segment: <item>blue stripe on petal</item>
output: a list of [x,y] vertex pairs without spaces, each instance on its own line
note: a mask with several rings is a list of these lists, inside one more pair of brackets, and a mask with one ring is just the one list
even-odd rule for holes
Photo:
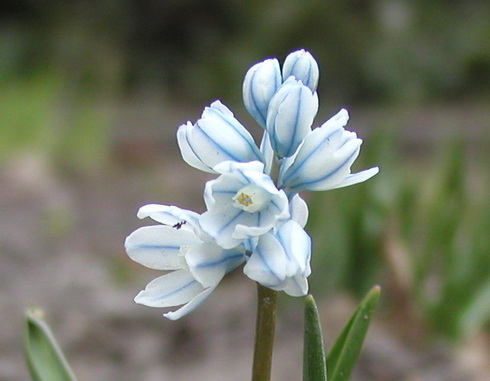
[[[232,123],[220,112],[213,108],[210,108],[209,111],[211,111],[220,119],[236,132],[246,143],[249,148],[253,152],[257,159],[260,159],[258,155],[258,149],[255,143],[242,125],[236,126]],[[241,128],[239,127],[243,127],[243,131]],[[234,159],[238,162],[239,160]],[[224,150],[222,151],[229,152]]]
[[130,245],[126,246],[126,250],[127,250],[147,249],[152,250],[177,250],[177,252],[180,248],[180,246],[162,245],[141,244],[132,244],[134,245]]
[[294,190],[299,188],[306,189],[313,184],[319,183],[326,180],[334,175],[352,160],[352,158],[358,155],[359,149],[355,150],[357,151],[354,151],[352,155],[351,155],[343,162],[333,170],[327,174],[322,177],[314,179],[315,180],[308,180],[302,181],[298,184],[291,186],[290,189]]
[[[152,306],[166,307],[168,306],[177,305],[185,303],[192,298],[186,298],[185,301],[176,303],[167,301],[168,299],[177,297],[176,296],[180,293],[187,291],[192,286],[196,286],[203,287],[194,279],[166,293],[160,293],[154,294],[156,289],[162,288],[157,286],[153,287],[151,282],[146,289],[140,292],[135,298],[135,302],[141,304]],[[175,274],[174,272],[169,274]]]
[[226,195],[224,194],[234,195],[239,191],[235,190],[228,191],[222,190],[213,190],[213,195],[217,194]]
[[190,301],[182,307],[175,311],[169,312],[163,315],[165,317],[171,320],[177,320],[193,311],[203,303],[210,295],[214,291],[214,287],[205,290],[196,296]]
[[218,236],[219,235],[227,228],[237,219],[244,213],[245,213],[243,210],[237,209],[237,214],[230,219],[225,225],[221,226],[221,227],[217,232]]
[[[254,111],[259,115],[254,115],[254,116],[259,118],[258,123],[265,127],[266,119],[267,108],[264,109],[266,110],[262,110],[262,105],[259,105],[259,103],[255,95],[255,90],[254,92],[251,85],[250,89],[250,93],[251,99],[254,107]],[[254,81],[257,74],[258,74],[258,70],[256,70],[253,74],[251,79],[251,83],[252,85]]]
[[193,144],[189,141],[188,134],[186,133],[184,134],[187,144],[189,148],[195,156],[204,166],[208,168],[213,172],[214,172],[210,166],[205,164],[205,162],[196,151],[193,147]]
[[301,97],[302,89],[301,87],[297,89],[298,93],[299,94],[294,94],[296,95],[298,100],[296,101],[297,106],[295,114],[294,122],[293,127],[289,141],[289,144],[285,154],[283,155],[286,157],[293,155],[299,143],[297,133],[298,127],[301,111],[301,103],[302,98]]
[[[287,183],[289,178],[290,179],[310,160],[324,144],[328,144],[328,142],[335,133],[339,132],[339,130],[335,130],[324,138],[316,142],[318,143],[312,147],[307,155],[300,155],[302,156],[301,160],[296,159],[291,167],[293,169],[286,171],[284,183]],[[321,160],[322,158],[318,156],[317,160]],[[302,153],[300,150],[300,154]]]
[[225,263],[233,261],[237,259],[243,258],[244,255],[241,253],[238,253],[225,257],[217,261],[214,261],[202,263],[195,266],[197,268],[207,268],[217,266],[222,264]]
[[[210,145],[217,147],[221,152],[225,153],[228,157],[230,159],[234,161],[241,161],[241,159],[233,153],[224,147],[220,145],[207,133],[201,128],[198,128],[198,131],[205,137],[209,144]],[[202,161],[201,157],[200,160]],[[205,144],[207,143],[202,143]]]
[[197,280],[193,280],[174,290],[173,291],[166,294],[161,295],[157,297],[155,297],[155,301],[168,298],[176,295],[176,294],[181,292],[193,285],[199,282],[195,281]]
[[262,251],[259,246],[256,249],[255,253],[257,254],[268,271],[274,278],[276,278],[278,282],[281,282],[282,281],[280,277],[274,272],[270,265],[267,261],[266,256]]

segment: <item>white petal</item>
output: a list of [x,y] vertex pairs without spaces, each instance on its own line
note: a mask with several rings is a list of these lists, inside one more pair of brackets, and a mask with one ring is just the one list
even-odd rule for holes
[[193,148],[194,143],[193,145],[189,140],[191,132],[194,127],[190,121],[185,124],[180,126],[177,131],[177,141],[183,158],[186,163],[193,167],[208,173],[215,173],[212,168],[213,167],[204,163]]
[[216,286],[221,280],[225,274],[240,265],[245,260],[243,251],[233,250],[225,250],[213,243],[206,243],[191,247],[186,253],[185,258],[191,272],[196,280],[200,282],[205,287],[209,287]]
[[185,270],[179,270],[164,275],[157,278],[152,281],[146,286],[145,290],[141,291],[135,298],[135,302],[141,304],[151,307],[169,307],[183,304],[188,302],[204,290],[203,286],[198,282],[194,278],[190,272]]
[[309,212],[308,207],[305,201],[297,194],[291,199],[289,207],[291,219],[297,222],[300,226],[304,228],[307,222]]
[[378,167],[374,167],[354,174],[352,174],[346,177],[345,180],[331,188],[329,189],[335,189],[352,185],[363,182],[369,179],[379,173],[379,169]]
[[272,164],[275,158],[274,152],[270,143],[269,134],[265,131],[264,131],[260,146],[260,149],[264,156],[265,169],[264,167],[264,169],[265,173],[270,174],[271,168],[272,168]]
[[293,220],[291,220],[281,225],[275,236],[283,248],[288,260],[286,272],[287,276],[294,276],[298,274],[305,277],[309,276],[311,272],[310,266],[311,248],[311,239],[301,226]]
[[222,174],[223,176],[217,179],[215,183],[213,183],[213,191],[215,190],[221,192],[221,188],[214,184],[222,184],[219,186],[225,188],[222,190],[230,191],[234,188],[236,193],[243,187],[252,184],[264,189],[264,190],[273,195],[279,194],[280,192],[275,185],[270,176],[264,173],[264,163],[256,161],[245,163],[241,163],[226,161],[214,167],[217,172]]
[[265,128],[268,107],[271,99],[282,83],[278,59],[269,59],[252,66],[246,73],[243,84],[243,98],[246,109],[261,126]]
[[233,197],[244,186],[243,179],[237,179],[230,176],[221,176],[216,179],[208,181],[205,186],[204,199],[207,209],[213,209],[214,207],[225,208],[234,204]]
[[234,232],[237,224],[248,226],[251,222],[253,218],[254,222],[257,218],[253,215],[240,209],[231,207],[229,208],[215,210],[211,210],[202,214],[200,219],[200,223],[203,230],[216,241],[217,244],[223,248],[230,249],[240,245],[243,239],[234,238]]
[[324,190],[337,188],[350,174],[350,168],[359,154],[362,140],[357,138],[356,134],[343,128],[348,119],[348,114],[346,110],[341,110],[338,114],[331,118],[319,128],[315,129],[307,136],[299,149],[294,161],[281,176],[281,186],[285,187],[294,192],[299,192],[305,190]]
[[200,119],[193,125],[189,123],[179,128],[177,136],[184,160],[190,165],[202,170],[213,173],[213,167],[221,162],[229,160],[239,162],[247,162],[257,160],[262,162],[263,158],[250,133],[235,118],[230,110],[220,102],[216,100],[210,107],[206,107]]
[[263,189],[269,193],[275,195],[279,193],[279,191],[272,180],[269,175],[265,174],[265,173],[254,170],[250,170],[245,168],[239,172],[241,172],[243,177],[246,178],[249,184],[253,184]]
[[268,233],[260,237],[256,248],[244,268],[244,273],[252,279],[260,283],[265,286],[278,291],[284,291],[293,296],[300,296],[306,293],[308,288],[306,279],[311,273],[310,263],[311,249],[311,241],[309,237],[299,224],[291,220],[279,227],[277,234]]
[[172,312],[165,313],[163,316],[171,320],[176,320],[188,314],[198,307],[199,307],[201,303],[205,301],[215,289],[215,287],[205,289],[205,290],[198,294],[182,307]]
[[[198,133],[199,139],[197,142],[199,149],[208,149],[218,154],[217,148],[220,149],[219,154],[224,156],[221,158],[216,158],[214,166],[220,162],[227,160],[242,162],[257,160],[261,161],[262,157],[249,131],[237,120],[229,109],[219,101],[214,101],[210,107],[206,107],[200,120],[198,121],[199,129],[195,129],[194,134]],[[205,146],[204,142],[208,142],[207,147],[201,147],[201,143]],[[215,146],[212,148],[209,147],[211,145]]]
[[[137,215],[141,219],[148,217],[152,218],[155,221],[166,225],[173,226],[180,223],[179,229],[187,230],[198,227],[198,222],[199,214],[192,211],[187,210],[174,206],[155,204],[147,204],[140,208]],[[181,221],[185,221],[184,225]]]
[[294,80],[294,77],[290,77],[275,94],[270,103],[267,118],[267,125],[266,129],[270,136],[271,146],[280,158],[288,157],[293,155],[303,140],[311,130],[311,126],[314,118],[318,110],[318,95],[299,81]]
[[[240,240],[244,240],[250,238],[258,237],[266,233],[274,227],[276,219],[272,219],[270,218],[266,220],[260,217],[264,215],[264,213],[260,214],[262,215],[257,214],[255,221],[254,219],[254,224],[255,225],[251,226],[240,224],[235,225],[235,230],[231,236]],[[266,216],[271,217],[268,213]]]
[[245,266],[243,270],[246,275],[251,279],[263,285],[263,286],[271,288],[283,282],[286,277],[286,269],[288,262],[286,255],[283,248],[279,242],[271,233],[267,233],[259,238],[258,244]]
[[277,291],[283,291],[289,295],[294,297],[298,297],[305,296],[308,292],[308,282],[306,278],[299,275],[292,277],[288,278],[280,284],[271,288]]
[[319,78],[319,68],[317,63],[310,53],[302,49],[298,51],[289,54],[286,58],[283,67],[283,79],[285,80],[291,76],[294,76],[297,80],[301,80],[303,84],[309,87],[312,91],[316,91]]
[[288,189],[297,192],[306,190],[315,191],[334,189],[350,175],[352,165],[357,158],[360,152],[360,139],[348,141],[341,149],[334,152],[326,161],[322,167],[320,163],[322,155],[318,156],[319,161],[315,163],[315,157],[312,155],[310,160],[300,170],[296,171],[292,170],[294,166],[290,168],[291,170],[290,183],[284,184]]
[[[220,174],[234,176],[238,178],[242,177],[245,172],[247,173],[251,172],[264,173],[264,163],[257,161],[253,161],[245,163],[240,163],[232,161],[225,161],[215,166],[214,170]],[[247,184],[250,182],[246,179],[242,180],[242,184]]]
[[176,230],[171,227],[165,226],[146,226],[138,229],[131,234],[126,238],[125,245],[126,250],[129,257],[136,262],[153,269],[162,270],[172,270],[180,268],[180,260],[178,257],[179,251],[181,246],[195,244],[200,242],[193,232],[183,230]]

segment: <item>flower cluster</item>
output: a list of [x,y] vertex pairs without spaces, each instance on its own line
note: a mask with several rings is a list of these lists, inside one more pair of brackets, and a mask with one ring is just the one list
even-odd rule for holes
[[151,281],[135,298],[135,302],[153,307],[165,307],[184,306],[163,316],[175,320],[190,312],[209,296],[225,275],[243,264],[243,272],[251,279],[266,287],[295,296],[306,295],[308,288],[307,278],[310,274],[311,239],[304,230],[309,209],[298,193],[307,190],[326,190],[348,186],[367,180],[378,172],[378,167],[351,174],[351,166],[359,154],[362,141],[355,133],[344,130],[349,114],[343,109],[319,127],[312,130],[312,124],[318,110],[318,96],[316,92],[319,75],[318,64],[308,51],[300,50],[288,55],[281,69],[277,59],[268,59],[255,65],[247,71],[243,85],[243,96],[245,107],[265,132],[259,149],[248,131],[219,100],[206,107],[198,122],[184,124],[178,129],[177,140],[183,159],[190,165],[202,171],[216,174],[217,178],[206,183],[204,197],[207,211],[200,215],[194,212],[167,205],[145,205],[138,211],[138,218],[149,217],[161,225],[143,227],[132,233],[126,240],[125,247],[130,258],[148,268],[171,271]]

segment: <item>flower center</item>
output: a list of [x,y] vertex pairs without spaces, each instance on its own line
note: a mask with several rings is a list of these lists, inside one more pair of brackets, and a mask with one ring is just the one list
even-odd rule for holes
[[271,195],[266,191],[256,185],[252,184],[244,187],[239,190],[232,199],[234,200],[234,207],[241,209],[250,213],[254,213],[263,209],[268,205],[271,199]]

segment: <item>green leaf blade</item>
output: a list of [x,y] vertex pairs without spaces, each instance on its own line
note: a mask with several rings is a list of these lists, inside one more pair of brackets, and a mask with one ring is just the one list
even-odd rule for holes
[[367,295],[360,304],[340,334],[328,353],[327,357],[328,381],[347,381],[356,362],[366,335],[376,305],[380,295],[381,289],[379,286],[375,286]]
[[42,312],[39,310],[30,310],[26,315],[25,338],[24,349],[26,361],[33,381],[76,381],[76,378],[48,326],[42,317]]
[[304,343],[303,381],[327,381],[327,373],[324,348],[320,321],[317,307],[314,299],[312,295],[308,295],[305,299],[305,320]]

